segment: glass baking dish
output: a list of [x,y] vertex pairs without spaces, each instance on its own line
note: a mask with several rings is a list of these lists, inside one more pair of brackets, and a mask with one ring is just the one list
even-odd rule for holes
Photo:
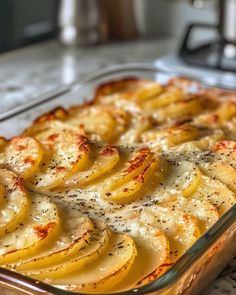
[[[234,205],[226,214],[183,255],[180,260],[158,279],[142,287],[123,292],[114,293],[118,295],[141,294],[171,295],[184,294],[197,294],[209,284],[231,260],[236,254],[236,247],[234,246],[236,241],[236,205]],[[151,65],[141,64],[127,64],[129,65],[116,66],[102,71],[96,72],[85,79],[74,84],[60,94],[55,96],[50,99],[43,97],[42,101],[38,101],[37,105],[26,106],[25,110],[12,111],[9,115],[5,114],[1,114],[0,123],[0,135],[8,138],[20,133],[36,118],[42,114],[49,111],[58,106],[67,107],[87,101],[93,98],[96,88],[101,84],[108,81],[127,77],[136,77],[154,80],[165,83],[171,78],[179,75],[175,73],[164,72]],[[0,268],[0,295],[23,294],[53,294],[61,295],[84,294],[65,291],[54,287],[47,284],[13,272]],[[189,89],[192,93],[197,90],[198,84],[193,82]],[[189,77],[185,77],[196,80],[198,77]]]

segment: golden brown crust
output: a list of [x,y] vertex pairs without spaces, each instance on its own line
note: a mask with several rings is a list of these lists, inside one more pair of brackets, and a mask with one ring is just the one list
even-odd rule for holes
[[128,77],[126,78],[125,78],[108,82],[102,84],[96,89],[94,101],[95,103],[98,99],[99,101],[99,97],[104,95],[108,95],[118,91],[123,91],[127,89],[131,84],[133,87],[134,83],[136,85],[142,82],[147,80],[142,80],[136,77]]
[[58,107],[51,111],[49,111],[49,112],[39,116],[39,117],[34,120],[33,124],[43,123],[49,121],[58,119],[60,120],[65,118],[68,114],[68,112],[62,107]]

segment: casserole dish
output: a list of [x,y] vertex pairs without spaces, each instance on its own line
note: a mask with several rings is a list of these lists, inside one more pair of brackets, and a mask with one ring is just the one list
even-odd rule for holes
[[[149,284],[126,292],[121,292],[116,294],[198,294],[203,287],[210,282],[230,260],[235,254],[235,250],[233,246],[235,238],[235,213],[236,209],[234,205],[226,214],[222,216],[218,222],[190,248],[170,270],[166,272],[163,276]],[[83,99],[91,99],[94,95],[94,91],[100,84],[112,80],[132,76],[158,81],[165,84],[173,75],[158,71],[156,68],[149,66],[131,65],[133,66],[119,67],[106,71],[73,85],[67,92],[44,104],[40,105],[32,111],[32,109],[10,117],[3,119],[0,126],[0,134],[10,137],[20,133],[27,125],[27,124],[40,115],[59,105],[68,106],[82,102]],[[23,276],[6,270],[2,270],[0,275],[3,287],[29,294],[73,294],[73,292],[64,291]],[[196,92],[201,87],[197,82],[191,83],[189,91]],[[9,126],[17,126],[10,131]],[[82,101],[77,101],[79,96]]]

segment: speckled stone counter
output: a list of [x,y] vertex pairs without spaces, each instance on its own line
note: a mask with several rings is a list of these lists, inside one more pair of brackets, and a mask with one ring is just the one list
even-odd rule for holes
[[0,56],[0,113],[11,109],[17,105],[23,104],[28,101],[36,99],[46,93],[63,85],[67,85],[81,78],[86,74],[97,69],[102,69],[112,64],[119,64],[129,62],[149,62],[160,56],[165,54],[173,50],[175,46],[175,42],[171,40],[157,41],[135,42],[120,44],[103,45],[91,47],[77,48],[65,48],[54,41],[40,44],[15,51]]
[[[146,41],[138,41],[119,44],[121,43],[82,48],[65,48],[54,41],[47,42],[17,50],[6,54],[0,55],[0,114],[11,110],[15,107],[37,99],[51,91],[58,89],[63,86],[69,85],[77,80],[82,78],[88,73],[95,70],[104,68],[113,64],[120,64],[130,62],[151,62],[160,56],[172,52],[176,47],[176,42],[172,40],[162,40],[154,41],[148,40]],[[236,258],[208,288],[204,294],[215,295],[227,294],[232,295],[236,295]],[[0,122],[0,130],[3,123]]]

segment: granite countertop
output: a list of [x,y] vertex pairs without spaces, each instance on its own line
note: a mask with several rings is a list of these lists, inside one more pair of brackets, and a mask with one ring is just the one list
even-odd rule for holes
[[[125,43],[120,43],[81,48],[64,48],[55,41],[51,41],[31,46],[4,54],[0,56],[0,114],[11,110],[15,107],[37,99],[41,96],[51,91],[58,89],[62,86],[67,86],[79,79],[83,78],[89,72],[106,67],[110,65],[131,62],[152,62],[159,57],[175,50],[177,45],[175,41],[170,39],[156,40],[136,41]],[[216,295],[228,294],[231,295],[236,295],[236,258],[231,263],[211,285],[203,294]],[[3,123],[0,122],[0,130]]]
[[73,48],[66,48],[54,41],[43,43],[7,53],[0,56],[0,113],[12,109],[14,106],[23,104],[28,101],[36,99],[48,92],[64,85],[68,85],[81,78],[88,73],[95,70],[104,68],[113,64],[120,64],[130,62],[151,62],[156,58],[169,52],[175,48],[175,42],[172,40],[164,40],[162,41],[149,41],[143,42],[139,41],[127,43],[121,43],[105,45],[98,45],[93,47]]

